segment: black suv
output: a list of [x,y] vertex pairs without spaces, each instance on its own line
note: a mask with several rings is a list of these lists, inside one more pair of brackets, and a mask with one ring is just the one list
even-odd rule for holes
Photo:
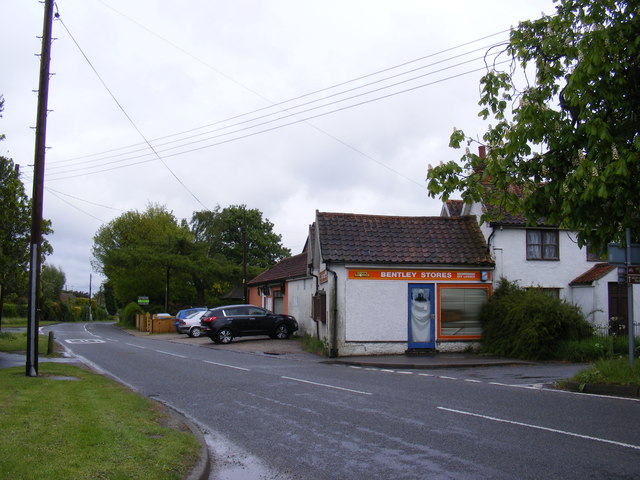
[[252,305],[231,305],[209,309],[201,318],[202,335],[208,336],[216,343],[226,344],[231,342],[234,337],[244,336],[267,335],[275,339],[286,339],[294,332],[298,330],[298,324],[295,318],[289,315],[276,314],[268,310]]

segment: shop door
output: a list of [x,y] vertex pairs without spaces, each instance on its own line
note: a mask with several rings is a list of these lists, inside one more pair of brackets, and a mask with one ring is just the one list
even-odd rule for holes
[[422,348],[435,349],[435,317],[434,284],[409,284],[408,289],[408,348]]

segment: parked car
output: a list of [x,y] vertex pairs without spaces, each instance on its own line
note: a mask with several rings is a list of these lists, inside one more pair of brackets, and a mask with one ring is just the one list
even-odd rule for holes
[[178,327],[181,320],[186,318],[192,314],[199,311],[205,312],[209,309],[206,307],[190,307],[192,308],[183,309],[178,311],[175,317],[175,323],[174,321],[175,328],[177,333],[181,333]]
[[208,311],[206,310],[202,311],[198,311],[193,313],[187,317],[179,320],[179,323],[177,328],[178,332],[182,334],[186,334],[190,337],[198,338],[198,337],[202,336],[202,330],[200,324],[201,317]]
[[235,337],[261,335],[267,335],[275,339],[286,339],[294,332],[298,330],[298,324],[295,318],[289,315],[276,314],[268,310],[252,305],[229,305],[208,310],[202,317],[200,323],[202,330],[202,334],[209,337],[216,343],[226,344],[231,342]]

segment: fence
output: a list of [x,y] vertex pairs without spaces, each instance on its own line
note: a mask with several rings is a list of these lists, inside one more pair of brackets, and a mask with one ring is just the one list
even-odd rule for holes
[[136,327],[139,331],[153,333],[170,333],[175,331],[175,325],[174,327],[175,317],[159,317],[156,315],[152,315],[148,313],[136,313]]
[[[628,327],[626,323],[622,322],[613,322],[609,325],[605,326],[599,325],[594,327],[595,335],[599,337],[618,336],[627,336]],[[635,338],[640,337],[640,323],[634,321],[633,328]]]

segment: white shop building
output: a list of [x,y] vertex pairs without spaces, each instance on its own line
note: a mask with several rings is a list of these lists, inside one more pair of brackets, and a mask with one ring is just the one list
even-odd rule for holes
[[477,313],[491,294],[494,264],[488,252],[486,243],[475,217],[405,217],[316,212],[315,222],[311,225],[307,248],[309,274],[316,280],[313,290],[299,290],[301,295],[312,295],[311,318],[300,316],[301,331],[317,335],[327,343],[332,356],[384,354],[426,350],[451,351],[461,350],[480,339],[481,331]]

